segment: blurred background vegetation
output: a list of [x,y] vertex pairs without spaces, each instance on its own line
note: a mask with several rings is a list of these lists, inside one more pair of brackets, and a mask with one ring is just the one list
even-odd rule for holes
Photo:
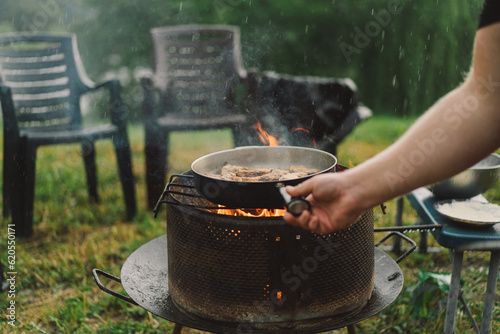
[[[18,328],[14,333],[164,333],[172,331],[172,324],[153,316],[143,309],[101,292],[91,278],[91,269],[98,268],[117,275],[128,256],[141,245],[165,233],[166,225],[165,213],[156,219],[146,207],[143,129],[140,116],[142,93],[138,79],[151,65],[152,47],[149,30],[154,27],[194,23],[238,25],[241,29],[242,52],[245,66],[291,74],[351,78],[357,83],[361,100],[379,116],[359,125],[339,148],[339,161],[356,165],[368,159],[395,141],[423,111],[449,90],[459,84],[470,66],[472,46],[482,0],[457,1],[453,0],[368,0],[360,1],[338,0],[144,0],[140,1],[56,0],[0,0],[0,32],[23,31],[73,32],[77,35],[79,47],[87,73],[96,82],[116,75],[124,87],[124,97],[133,121],[130,132],[140,211],[134,222],[124,223],[119,220],[124,210],[114,162],[111,143],[99,143],[97,156],[102,203],[88,204],[79,146],[42,148],[39,153],[35,211],[35,236],[18,242]],[[432,333],[442,331],[444,315],[413,319],[412,314],[412,295],[406,288],[394,303],[379,314],[357,325],[358,333]],[[229,148],[230,132],[216,132],[211,136],[180,133],[172,137],[172,172],[180,173],[188,169],[194,157]],[[475,317],[480,322],[489,255],[485,253],[473,253],[466,256],[462,278],[466,280],[465,296]],[[417,284],[417,269],[445,272],[451,271],[447,250],[443,248],[439,253],[414,253],[401,264],[407,288]],[[376,227],[393,226],[397,202],[388,201],[387,215],[376,210]],[[473,329],[464,312],[459,311],[456,332],[468,333]],[[408,225],[416,222],[417,215],[407,202],[402,221]],[[484,195],[490,202],[500,203],[500,190],[498,186]],[[0,321],[0,333],[11,329],[5,321]],[[0,309],[5,310],[9,300],[0,298]],[[492,332],[500,332],[498,321],[494,321]],[[6,250],[4,239],[0,237],[0,250]],[[121,291],[118,282],[110,288]],[[343,328],[329,333],[347,333]],[[497,302],[493,314],[500,313]],[[430,246],[438,245],[430,238]],[[193,330],[185,333],[201,334]],[[420,237],[415,231],[411,237]]]
[[471,63],[471,51],[479,14],[483,0],[458,1],[452,0],[419,1],[415,0],[372,0],[358,1],[336,0],[259,0],[175,0],[111,1],[89,0],[0,0],[0,32],[19,31],[49,31],[72,32],[77,35],[79,48],[89,76],[96,82],[111,76],[119,77],[124,87],[126,101],[133,120],[139,121],[142,97],[138,79],[142,72],[150,67],[152,47],[149,31],[153,27],[184,24],[231,24],[241,27],[242,52],[245,66],[291,74],[351,78],[357,83],[361,100],[377,114],[416,117],[441,96],[461,82]]

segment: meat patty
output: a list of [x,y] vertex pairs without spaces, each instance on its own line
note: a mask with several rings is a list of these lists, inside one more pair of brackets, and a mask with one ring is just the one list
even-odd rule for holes
[[277,181],[281,181],[294,179],[314,174],[319,172],[319,170],[299,165],[290,166],[288,169],[268,168],[258,168],[233,165],[227,164],[221,168],[220,174],[220,178],[224,180],[243,182],[254,182]]

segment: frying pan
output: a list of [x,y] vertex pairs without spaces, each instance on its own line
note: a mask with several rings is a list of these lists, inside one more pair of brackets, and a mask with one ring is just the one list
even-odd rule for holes
[[[280,188],[289,185],[295,185],[317,174],[328,172],[333,170],[337,163],[336,157],[328,152],[310,148],[287,146],[244,146],[233,149],[218,152],[206,155],[194,161],[191,166],[195,187],[200,194],[211,202],[234,208],[262,208],[273,209],[282,208],[287,204],[280,192]],[[320,172],[303,177],[281,181],[246,182],[222,180],[210,175],[220,174],[220,169],[227,164],[257,168],[270,168],[287,169],[293,165],[300,165],[318,170]]]

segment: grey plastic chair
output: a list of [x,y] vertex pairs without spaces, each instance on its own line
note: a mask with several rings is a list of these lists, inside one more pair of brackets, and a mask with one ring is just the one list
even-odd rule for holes
[[[105,139],[112,140],[116,153],[119,173],[124,195],[127,221],[132,219],[136,212],[135,188],[130,147],[127,131],[127,118],[121,95],[121,87],[117,79],[95,84],[86,75],[78,52],[75,35],[69,34],[23,33],[0,34],[0,95],[3,114],[4,140],[3,185],[3,217],[11,215],[17,234],[26,236],[32,234],[35,182],[35,169],[37,148],[44,145],[55,145],[75,143],[81,143],[90,199],[94,201],[98,201],[95,155],[95,141]],[[101,88],[108,89],[110,97],[110,123],[87,128],[83,126],[80,102],[82,95]]]
[[182,25],[178,26],[153,28],[151,32],[154,49],[153,76],[141,79],[144,93],[143,109],[145,125],[145,143],[146,177],[148,196],[148,206],[152,209],[162,194],[165,183],[168,166],[169,142],[170,133],[176,131],[196,131],[228,128],[232,130],[234,145],[239,146],[242,140],[241,131],[248,127],[249,118],[240,110],[236,96],[238,87],[244,87],[247,75],[242,63],[240,47],[240,35],[238,27],[222,25]]

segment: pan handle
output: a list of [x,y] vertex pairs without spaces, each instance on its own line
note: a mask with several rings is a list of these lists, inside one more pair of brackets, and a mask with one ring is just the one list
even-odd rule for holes
[[138,305],[136,302],[129,297],[118,293],[105,287],[101,282],[99,278],[99,274],[105,277],[113,280],[121,284],[121,279],[110,274],[99,269],[93,269],[92,273],[98,287],[103,291],[113,296],[117,297],[134,305]]
[[304,210],[310,210],[311,208],[310,203],[303,197],[291,197],[287,192],[284,184],[280,182],[276,185],[283,199],[284,204],[287,210],[292,214],[297,217],[301,215]]
[[288,211],[297,217],[301,215],[301,213],[305,210],[310,210],[311,208],[310,203],[302,197],[292,197],[290,201],[286,203],[287,212]]
[[389,238],[393,236],[398,236],[403,239],[405,240],[413,246],[396,260],[396,264],[400,262],[413,252],[416,248],[417,246],[415,242],[414,241],[403,234],[399,232],[395,231],[393,231],[385,236],[378,242],[375,245],[376,248]]

